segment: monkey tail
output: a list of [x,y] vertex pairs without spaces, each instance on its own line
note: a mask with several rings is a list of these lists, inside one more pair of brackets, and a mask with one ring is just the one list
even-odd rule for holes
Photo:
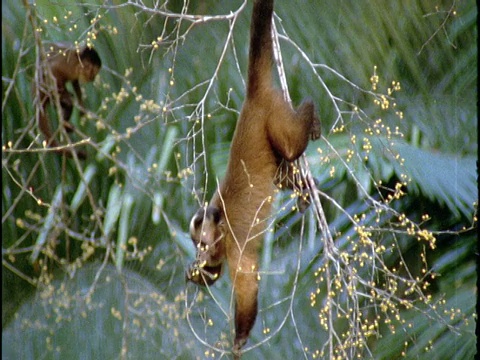
[[247,88],[247,97],[254,97],[260,91],[271,85],[271,68],[273,60],[273,46],[271,34],[273,9],[274,0],[255,0],[253,7],[250,35],[250,43]]

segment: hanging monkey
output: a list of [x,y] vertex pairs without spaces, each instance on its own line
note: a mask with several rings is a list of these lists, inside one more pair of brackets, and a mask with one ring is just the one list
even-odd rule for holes
[[292,163],[302,155],[306,148],[310,139],[315,140],[321,136],[320,121],[316,114],[315,107],[311,100],[304,100],[297,109],[293,110],[280,91],[273,87],[272,74],[273,53],[272,32],[273,0],[254,0],[250,34],[250,44],[246,96],[233,138],[225,177],[208,205],[199,209],[192,219],[190,225],[190,232],[192,240],[197,249],[196,261],[188,268],[186,275],[187,279],[197,284],[210,286],[221,276],[224,262],[227,261],[235,297],[235,334],[233,350],[236,359],[240,358],[242,348],[247,340],[257,315],[258,271],[258,253],[271,211],[271,205],[275,192],[275,184],[290,187],[294,186]]
[[[48,103],[57,104],[57,98],[59,102],[58,116],[60,124],[64,127],[67,132],[73,132],[74,126],[69,122],[73,111],[74,103],[72,95],[68,90],[66,86],[69,81],[71,83],[80,108],[80,114],[84,115],[84,104],[80,86],[80,82],[84,83],[93,81],[100,70],[101,66],[101,60],[96,50],[87,46],[77,49],[67,44],[57,43],[49,47],[46,53],[46,59],[38,74],[38,91],[40,103],[40,112],[38,120],[38,125],[45,137],[48,146],[55,147],[59,146],[52,133],[47,113],[47,107]],[[62,149],[57,151],[72,157],[72,150]],[[77,156],[83,159],[87,155],[82,151],[78,151]]]

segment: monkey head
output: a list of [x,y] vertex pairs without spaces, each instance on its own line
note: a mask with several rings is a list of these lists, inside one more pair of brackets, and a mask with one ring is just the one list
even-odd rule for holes
[[102,65],[101,60],[96,50],[92,48],[86,47],[80,52],[80,59],[78,73],[78,77],[81,82],[90,82],[94,81],[95,77],[99,72]]
[[225,224],[220,209],[213,206],[210,206],[199,209],[193,217],[190,224],[190,233],[192,241],[197,250],[196,255],[196,259],[186,272],[186,279],[200,285],[211,285],[219,278],[222,272],[223,264],[225,257]]

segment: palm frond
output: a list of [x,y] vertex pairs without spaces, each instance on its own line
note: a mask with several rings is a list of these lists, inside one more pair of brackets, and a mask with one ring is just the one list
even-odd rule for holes
[[476,184],[476,159],[472,156],[462,156],[429,151],[417,148],[404,142],[395,145],[398,152],[404,160],[403,166],[396,164],[397,174],[404,170],[410,177],[411,181],[407,187],[415,192],[447,206],[452,213],[457,217],[461,214],[469,218],[473,215],[474,205],[478,198],[478,190]]
[[[347,150],[353,148],[349,136],[341,134],[330,139],[331,146],[337,149],[337,154],[332,154],[327,166],[321,161],[316,148],[308,148],[308,158],[313,175],[322,183],[327,182],[331,176],[329,169],[335,168],[334,177],[338,179],[346,178],[360,184],[363,189],[371,190],[375,182],[387,183],[394,176],[398,179],[403,179],[406,174],[410,178],[406,188],[417,195],[422,195],[445,206],[457,217],[462,215],[468,218],[472,216],[475,201],[479,197],[476,185],[476,158],[472,156],[463,156],[430,151],[419,148],[402,140],[395,140],[393,146],[391,141],[381,137],[370,139],[371,148],[366,162],[360,157],[354,161],[346,162]],[[362,154],[361,144],[355,144],[355,150],[357,154]]]

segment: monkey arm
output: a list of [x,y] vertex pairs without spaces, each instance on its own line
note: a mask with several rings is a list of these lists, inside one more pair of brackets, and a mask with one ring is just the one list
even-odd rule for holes
[[234,291],[235,299],[235,337],[233,349],[235,358],[239,358],[241,349],[245,344],[256,319],[258,304],[257,305],[258,285],[258,256],[256,247],[254,246],[257,239],[252,239],[253,242],[244,247],[241,251],[234,239],[229,239],[227,252],[229,269]]
[[39,128],[44,135],[47,145],[48,146],[57,147],[58,143],[54,140],[53,135],[51,130],[46,112],[46,100],[44,100],[40,108],[40,113],[38,119],[38,124]]
[[236,278],[234,283],[235,295],[235,337],[233,350],[235,352],[239,352],[246,342],[255,322],[258,308],[257,300],[258,290],[258,275],[256,271],[249,271],[245,272],[239,271],[236,274]]
[[78,80],[73,80],[72,83],[78,103],[80,107],[80,114],[82,117],[85,113],[84,108],[85,108],[83,100],[81,88]]
[[[54,139],[54,135],[50,127],[50,124],[47,113],[47,106],[49,102],[49,97],[43,96],[38,117],[38,126],[40,130],[44,135],[47,147],[60,147],[59,143]],[[72,153],[76,151],[74,149],[57,149],[56,151],[57,153],[65,155],[69,157],[73,157]],[[86,154],[84,151],[80,150],[76,152],[79,159],[86,160]]]

